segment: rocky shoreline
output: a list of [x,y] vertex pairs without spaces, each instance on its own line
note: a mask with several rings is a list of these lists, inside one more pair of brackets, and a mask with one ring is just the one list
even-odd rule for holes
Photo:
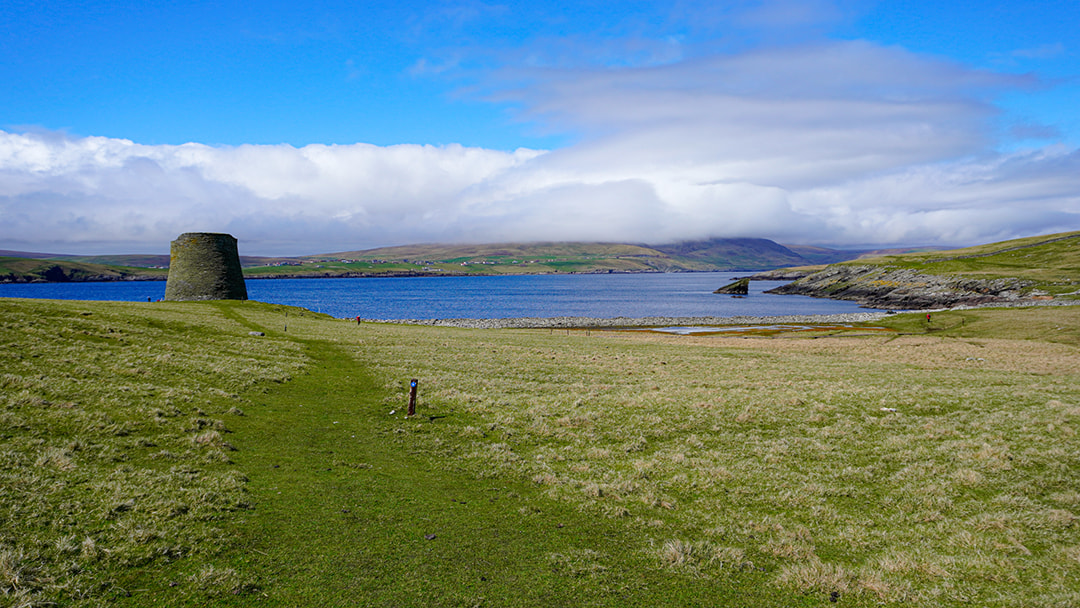
[[739,326],[746,325],[792,325],[837,324],[872,322],[902,312],[917,312],[921,313],[968,310],[982,308],[1007,308],[1080,305],[1080,301],[1074,300],[1058,301],[1023,301],[977,305],[966,305],[944,308],[878,312],[864,312],[820,315],[751,316],[719,317],[627,317],[605,318],[583,317],[536,317],[481,319],[456,318],[452,319],[359,319],[366,323],[398,324],[479,329],[609,329],[663,327]]
[[876,265],[843,264],[830,266],[773,289],[767,293],[787,295],[801,295],[841,300],[853,300],[865,307],[896,310],[920,310],[971,305],[986,305],[1016,303],[1028,303],[1048,298],[1047,294],[1033,289],[1034,281],[1013,278],[981,279],[967,277],[925,274],[910,269]]
[[874,321],[892,313],[878,312],[862,312],[826,315],[795,315],[762,317],[750,316],[726,317],[650,317],[636,318],[624,317],[608,318],[576,317],[473,319],[400,319],[396,320],[376,319],[360,319],[366,322],[480,329],[602,329],[685,326],[709,326],[853,323]]

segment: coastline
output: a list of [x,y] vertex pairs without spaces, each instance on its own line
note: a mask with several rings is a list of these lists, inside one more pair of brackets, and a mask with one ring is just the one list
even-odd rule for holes
[[717,317],[713,316],[685,317],[622,317],[606,318],[584,317],[531,317],[480,319],[459,318],[437,319],[383,319],[359,318],[364,323],[419,325],[473,329],[606,329],[687,326],[710,326],[855,323],[872,322],[895,314],[916,313],[920,314],[988,308],[1014,308],[1080,305],[1080,300],[1060,300],[1056,301],[1029,301],[958,306],[949,308],[925,309],[810,315],[748,316]]
[[362,319],[360,322],[393,324],[420,325],[474,329],[581,329],[604,328],[610,329],[679,326],[718,326],[743,325],[857,323],[874,321],[892,314],[888,312],[860,312],[822,315],[748,316],[722,317],[623,317],[605,318],[583,317],[540,317],[477,319],[458,318],[454,319]]

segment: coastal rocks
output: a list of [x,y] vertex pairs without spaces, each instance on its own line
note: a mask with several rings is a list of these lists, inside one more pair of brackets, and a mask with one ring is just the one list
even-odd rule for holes
[[747,295],[749,291],[750,278],[741,278],[725,286],[720,288],[713,292],[715,294],[738,295]]
[[966,277],[923,274],[911,269],[884,266],[862,265],[834,265],[767,292],[788,295],[800,295],[858,301],[861,305],[874,308],[910,310],[1016,302],[1025,299],[1024,290],[1034,282],[1013,278],[991,279],[974,279]]
[[170,265],[164,300],[172,301],[194,301],[230,299],[237,300],[247,300],[247,292],[240,264],[236,238],[228,234],[214,233],[184,233],[171,243]]
[[764,317],[743,316],[733,317],[643,317],[639,318],[621,317],[610,318],[572,317],[473,319],[361,319],[361,321],[394,324],[419,325],[476,329],[609,329],[678,326],[710,326],[778,324],[839,323],[853,323],[873,321],[883,318],[888,313],[874,312],[860,312],[825,315],[795,315]]

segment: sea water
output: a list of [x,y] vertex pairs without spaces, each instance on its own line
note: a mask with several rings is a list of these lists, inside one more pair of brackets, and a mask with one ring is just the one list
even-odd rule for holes
[[[736,279],[741,273],[666,273],[446,277],[291,279],[248,279],[246,283],[250,300],[297,306],[341,318],[390,319],[439,319],[462,318],[481,319],[572,316],[604,318],[625,317],[771,316],[849,313],[863,311],[854,302],[762,293],[785,282],[781,281],[751,281],[749,294],[741,299],[712,292]],[[165,281],[121,281],[93,283],[0,284],[0,297],[130,301],[156,301],[164,297]]]

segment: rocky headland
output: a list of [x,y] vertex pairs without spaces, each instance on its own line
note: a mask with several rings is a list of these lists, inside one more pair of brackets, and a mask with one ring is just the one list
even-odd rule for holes
[[738,295],[743,296],[748,295],[750,279],[749,277],[744,277],[714,291],[715,294],[734,295]]
[[856,301],[865,307],[895,310],[916,310],[1014,303],[1050,299],[1047,295],[1030,289],[1036,282],[1017,278],[978,279],[969,277],[925,274],[909,269],[875,265],[842,264],[829,266],[769,291],[774,294],[797,295]]

